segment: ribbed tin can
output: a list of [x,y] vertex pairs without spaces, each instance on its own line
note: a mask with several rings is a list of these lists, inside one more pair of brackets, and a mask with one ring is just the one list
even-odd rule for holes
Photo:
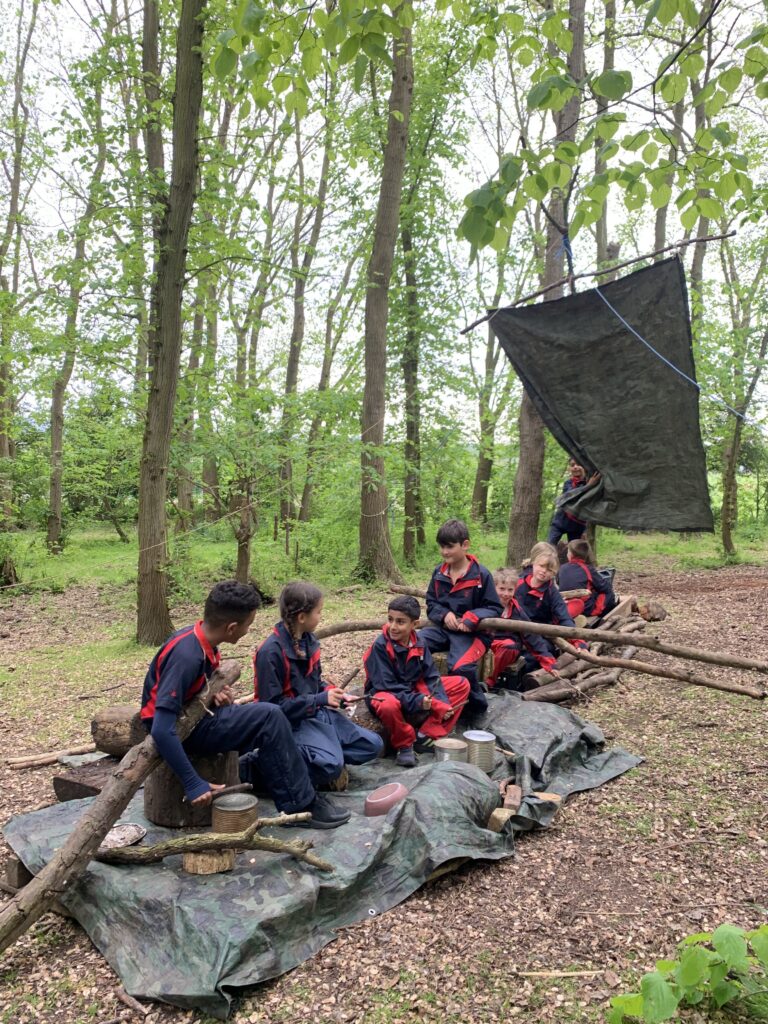
[[213,801],[212,816],[212,832],[234,833],[244,831],[257,820],[257,797],[246,793],[236,793],[223,796]]
[[436,761],[441,762],[449,761],[460,762],[467,762],[468,754],[468,744],[463,740],[450,737],[445,737],[435,741],[434,746],[434,752]]
[[490,774],[494,769],[496,757],[495,750],[496,743],[494,734],[480,730],[472,730],[464,732],[463,737],[468,746],[467,757],[468,762],[475,765]]

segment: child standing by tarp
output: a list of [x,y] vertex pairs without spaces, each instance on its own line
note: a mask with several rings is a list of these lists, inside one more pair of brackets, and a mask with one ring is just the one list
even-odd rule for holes
[[478,681],[477,664],[490,645],[491,637],[476,632],[483,619],[501,616],[502,608],[490,572],[469,553],[469,533],[466,525],[462,520],[452,519],[443,524],[437,532],[437,540],[443,561],[434,571],[427,590],[426,600],[428,617],[434,624],[419,631],[419,639],[431,652],[448,651],[448,672],[465,676],[470,684],[468,711],[478,713],[487,710],[487,701]]
[[182,746],[176,731],[176,722],[184,706],[201,692],[221,660],[217,647],[221,642],[235,643],[248,632],[261,601],[255,588],[232,580],[217,584],[207,597],[202,620],[173,634],[158,651],[150,664],[143,688],[140,717],[156,744],[158,751],[182,782],[187,800],[194,805],[210,803],[216,790],[223,788],[200,778],[188,757],[235,751],[241,755],[241,779],[250,781],[251,766],[255,766],[280,811],[288,813],[310,811],[312,818],[298,826],[328,829],[344,824],[351,817],[323,795],[316,793],[302,756],[298,751],[288,721],[279,709],[271,705],[233,704],[234,693],[226,686],[213,698],[214,710],[202,719]]
[[254,654],[254,699],[259,702],[267,702],[278,706],[290,722],[295,742],[303,756],[315,785],[329,785],[340,776],[346,764],[362,764],[379,757],[383,750],[383,742],[380,736],[353,723],[342,710],[347,698],[343,690],[323,680],[320,657],[320,645],[314,634],[322,613],[323,594],[314,584],[298,581],[286,584],[279,597],[281,620]]
[[[513,599],[521,619],[538,623],[574,627],[574,622],[554,581],[559,568],[559,560],[555,548],[547,542],[538,542],[532,549],[528,560],[523,566],[515,588]],[[529,651],[525,651],[524,656],[528,666],[528,671],[535,671],[538,666],[537,660]],[[555,658],[559,654],[558,650],[554,644],[542,637],[547,649]],[[578,647],[587,647],[583,641],[575,640],[573,644]]]
[[546,543],[556,546],[564,533],[569,541],[583,537],[588,523],[579,519],[568,510],[560,507],[563,497],[570,494],[574,491],[595,483],[600,477],[599,473],[595,474],[587,481],[585,469],[572,457],[568,463],[569,478],[565,482],[560,496],[556,505],[556,510],[550,525]]
[[[515,634],[498,635],[491,643],[494,660],[492,673],[485,679],[489,687],[498,686],[501,676],[527,651],[535,658],[540,667],[557,675],[554,669],[556,659],[552,654],[544,638],[536,634]],[[503,605],[502,618],[527,620],[528,616],[517,605],[514,595],[519,576],[513,569],[502,568],[493,573],[493,579],[499,597]]]
[[617,602],[610,578],[601,575],[595,564],[589,543],[584,538],[568,542],[568,562],[560,567],[558,578],[559,590],[573,590],[586,589],[590,591],[588,598],[571,598],[566,603],[569,614],[573,617],[582,614],[588,617],[602,615],[613,608]]
[[445,736],[454,728],[470,690],[470,683],[463,675],[448,675],[441,678],[432,660],[429,650],[419,642],[415,629],[420,613],[420,605],[414,597],[398,596],[389,603],[387,621],[379,635],[364,656],[366,679],[364,690],[370,711],[385,724],[390,741],[396,752],[396,763],[403,767],[415,767],[417,763],[416,752],[429,749],[435,740]]

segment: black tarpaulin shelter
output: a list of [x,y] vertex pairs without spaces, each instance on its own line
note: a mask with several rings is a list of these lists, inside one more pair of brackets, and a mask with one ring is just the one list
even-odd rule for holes
[[596,288],[564,298],[518,308],[500,309],[489,322],[541,417],[560,445],[590,471],[600,470],[602,481],[562,503],[579,518],[601,525],[632,530],[712,531],[713,523],[699,423],[699,393],[696,385],[686,284],[681,261],[675,256]]

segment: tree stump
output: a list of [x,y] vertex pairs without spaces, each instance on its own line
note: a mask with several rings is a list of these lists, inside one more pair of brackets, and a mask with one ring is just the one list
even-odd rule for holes
[[[204,827],[211,825],[211,804],[194,807],[185,801],[183,787],[175,774],[165,762],[161,762],[147,779],[144,789],[144,814],[149,821],[160,826],[170,828]],[[239,782],[239,759],[236,751],[208,756],[190,757],[191,762],[198,774],[207,781],[215,784],[234,785]]]
[[95,713],[91,723],[91,733],[97,749],[114,756],[122,758],[133,746],[143,741],[147,734],[135,705],[106,706]]

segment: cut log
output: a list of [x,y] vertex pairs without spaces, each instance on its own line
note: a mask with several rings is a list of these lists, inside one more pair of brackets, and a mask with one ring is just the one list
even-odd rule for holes
[[6,861],[5,870],[5,878],[8,885],[17,890],[22,888],[30,882],[34,876],[16,855],[11,854]]
[[668,611],[658,602],[651,599],[647,599],[638,603],[638,613],[647,621],[662,621],[668,617]]
[[[65,842],[31,882],[18,892],[0,912],[0,952],[6,948],[28,929],[83,872],[107,833],[122,813],[137,790],[161,760],[152,737],[148,736],[123,758],[112,777],[73,829]],[[225,686],[233,684],[241,674],[240,662],[228,659],[212,676],[207,686],[198,699],[190,703],[179,718],[177,732],[182,741],[189,735],[205,713],[211,698]]]
[[[144,815],[153,824],[168,828],[206,827],[211,824],[212,804],[194,805],[185,800],[183,785],[167,763],[161,762],[147,779],[144,789]],[[210,783],[228,786],[236,785],[239,781],[239,760],[237,752],[232,752],[203,756],[190,756],[190,761],[201,778]]]
[[589,652],[576,648],[562,640],[556,640],[557,645],[576,653],[577,657],[596,665],[624,669],[663,678],[673,679],[708,688],[741,695],[760,700],[766,697],[765,691],[740,684],[717,680],[710,677],[697,674],[691,670],[664,668],[632,659],[613,658],[593,655]]
[[96,749],[117,757],[122,757],[134,746],[142,741],[146,735],[146,731],[141,722],[140,716],[135,705],[119,705],[102,708],[96,712],[91,723],[91,732]]
[[98,795],[107,783],[119,763],[119,759],[114,757],[106,757],[99,760],[85,764],[53,777],[52,781],[54,792],[59,802],[64,802]]

